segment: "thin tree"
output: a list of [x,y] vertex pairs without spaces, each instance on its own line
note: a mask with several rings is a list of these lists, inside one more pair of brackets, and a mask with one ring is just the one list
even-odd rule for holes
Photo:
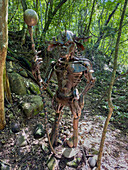
[[5,121],[4,104],[4,94],[3,77],[3,72],[4,70],[6,57],[8,44],[8,24],[7,26],[8,18],[8,0],[0,0],[0,24],[1,22],[0,27],[0,130],[4,129],[6,123]]
[[[47,7],[45,15],[45,25],[42,33],[42,37],[45,38],[46,33],[49,28],[50,25],[52,21],[58,10],[62,7],[64,3],[66,3],[67,0],[61,0],[55,8],[53,10],[53,0],[49,0],[47,4]],[[49,8],[48,6],[49,4]]]
[[[101,28],[98,39],[94,45],[94,49],[97,49],[99,47],[100,43],[100,41],[101,41],[104,34],[104,30],[102,29]],[[109,16],[104,25],[104,27],[108,25],[111,19],[115,13],[118,8],[118,7],[120,3],[117,3],[116,7],[115,5],[115,8]]]
[[92,20],[92,18],[94,11],[95,4],[96,0],[93,0],[93,5],[92,6],[91,13],[88,26],[87,25],[87,30],[85,34],[88,35],[89,33],[90,28]]
[[23,6],[23,10],[24,12],[27,8],[26,0],[21,0],[22,8]]
[[114,107],[113,106],[112,100],[111,98],[112,90],[114,83],[116,74],[117,66],[118,52],[119,48],[119,44],[121,35],[122,27],[123,22],[125,13],[128,0],[125,0],[123,9],[120,22],[118,35],[117,38],[115,49],[114,62],[112,75],[111,80],[109,87],[108,96],[108,100],[109,112],[106,120],[104,126],[103,130],[102,135],[100,146],[99,154],[98,157],[97,166],[97,170],[100,170],[101,162],[102,155],[104,143],[106,135],[107,129],[111,116],[113,112]]

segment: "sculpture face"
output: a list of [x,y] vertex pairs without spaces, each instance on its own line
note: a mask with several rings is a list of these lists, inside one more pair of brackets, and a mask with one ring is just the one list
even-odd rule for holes
[[58,47],[59,52],[59,56],[63,58],[68,58],[73,52],[74,54],[75,47],[75,43],[70,41],[67,42],[63,44],[60,44]]
[[52,48],[53,50],[56,46],[58,50],[58,55],[63,58],[68,58],[73,52],[74,54],[75,46],[76,46],[74,41],[73,38],[74,34],[70,31],[64,31],[57,36],[57,41],[55,41],[55,43],[49,45],[48,47],[48,51],[52,51]]

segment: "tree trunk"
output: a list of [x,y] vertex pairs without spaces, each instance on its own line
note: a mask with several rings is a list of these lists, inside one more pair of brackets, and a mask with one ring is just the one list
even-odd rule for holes
[[0,27],[0,130],[4,129],[6,123],[5,122],[4,104],[4,95],[3,78],[3,72],[4,70],[6,57],[8,44],[8,29],[7,25],[8,19],[8,0],[0,0],[0,24],[1,22]]
[[127,3],[128,0],[125,0],[124,6],[120,22],[119,30],[117,39],[116,44],[115,50],[114,63],[112,75],[110,85],[109,84],[108,100],[109,112],[106,120],[105,123],[102,134],[102,138],[101,140],[99,153],[98,157],[97,166],[97,170],[100,170],[101,162],[102,155],[104,143],[107,130],[107,129],[109,122],[110,119],[113,112],[113,107],[114,109],[113,104],[111,98],[112,90],[115,79],[116,72],[117,68],[117,63],[118,53],[119,45],[121,34],[123,21],[126,9]]

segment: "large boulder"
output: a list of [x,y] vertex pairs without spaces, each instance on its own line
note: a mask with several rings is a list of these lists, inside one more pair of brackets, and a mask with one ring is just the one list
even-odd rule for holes
[[40,96],[36,95],[25,95],[27,96],[23,96],[22,100],[20,102],[20,106],[22,110],[22,111],[27,118],[31,118],[33,116],[37,114],[43,109],[43,105],[42,98]]
[[41,93],[38,85],[34,80],[34,78],[31,72],[26,69],[25,69],[18,64],[20,63],[16,63],[11,61],[9,62],[7,62],[7,72],[8,74],[10,87],[11,93],[14,93],[14,96],[18,96],[17,98],[18,106],[19,106],[26,117],[29,118],[37,114],[42,110],[43,106],[42,98],[39,96]]
[[[40,94],[39,86],[31,80],[22,76],[18,73],[14,72],[10,73],[8,73],[9,81],[10,85],[11,93],[14,93],[18,95],[34,94]],[[24,69],[22,72],[24,71],[24,73],[25,73]]]
[[16,94],[19,95],[25,95],[26,93],[26,88],[24,82],[24,78],[22,76],[15,72],[11,73],[8,74],[10,86],[11,92]]

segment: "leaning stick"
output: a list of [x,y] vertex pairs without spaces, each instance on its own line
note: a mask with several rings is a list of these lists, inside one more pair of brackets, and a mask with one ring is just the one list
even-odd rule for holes
[[[31,22],[33,18],[32,17],[29,23],[27,22],[26,21],[25,15],[24,14],[24,19],[27,25],[28,25],[28,28],[32,44],[32,50],[34,53],[34,57],[33,59],[36,64],[37,64],[35,69],[33,70],[32,71],[33,75],[38,82],[39,88],[40,86],[40,91],[41,95],[44,108],[45,116],[45,123],[46,131],[48,139],[49,145],[53,153],[56,155],[55,150],[54,150],[50,140],[50,137],[48,132],[47,123],[48,122],[47,119],[47,113],[44,99],[43,92],[45,83],[44,82],[41,77],[40,72],[40,64],[42,63],[42,59],[37,57],[39,56],[37,55],[42,51],[37,52],[35,48],[35,44],[34,42],[33,35],[32,26],[36,25],[37,22],[34,21],[34,23],[30,23]],[[27,11],[31,13],[32,11],[33,13],[33,10],[29,10],[31,11]],[[34,12],[35,14],[35,11]],[[26,16],[27,18],[27,15]]]

